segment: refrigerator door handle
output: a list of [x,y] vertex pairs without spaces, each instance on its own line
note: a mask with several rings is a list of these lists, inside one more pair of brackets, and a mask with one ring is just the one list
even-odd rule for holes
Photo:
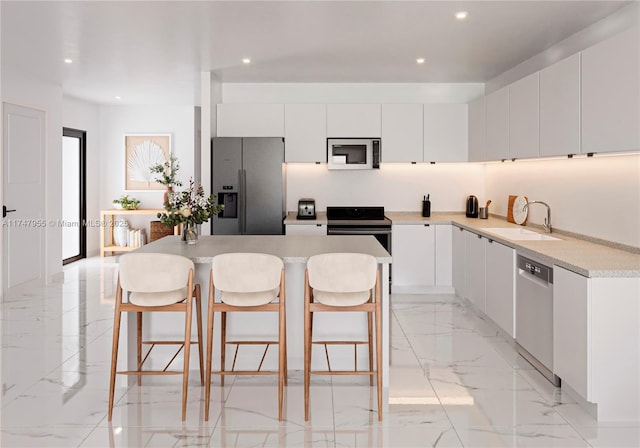
[[241,234],[243,233],[243,221],[244,217],[243,208],[244,201],[243,194],[243,170],[239,168],[238,173],[238,198],[239,204],[237,204],[238,210],[238,233]]
[[242,232],[244,235],[247,231],[246,213],[247,207],[246,201],[247,203],[246,180],[246,170],[242,168],[242,225]]

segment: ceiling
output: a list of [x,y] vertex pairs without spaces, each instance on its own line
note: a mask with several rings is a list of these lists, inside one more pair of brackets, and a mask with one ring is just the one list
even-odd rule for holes
[[[35,2],[2,0],[0,4],[2,65],[61,84],[66,94],[97,103],[150,104],[197,104],[201,71],[211,71],[223,82],[483,82],[490,79],[630,3],[626,1],[310,1],[170,1],[57,1]],[[465,21],[458,21],[453,14],[461,9],[470,13]],[[427,59],[421,66],[415,62],[419,56]],[[251,58],[251,64],[242,64],[244,57]],[[74,63],[64,64],[64,58],[71,58]]]

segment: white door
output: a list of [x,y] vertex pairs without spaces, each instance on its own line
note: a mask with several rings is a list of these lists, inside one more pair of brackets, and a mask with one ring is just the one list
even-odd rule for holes
[[3,293],[8,293],[15,287],[27,282],[44,280],[45,272],[45,261],[44,238],[46,221],[45,208],[45,112],[12,104],[3,103],[3,128],[4,132],[3,151],[3,204],[7,210],[16,210],[6,214],[3,221]]

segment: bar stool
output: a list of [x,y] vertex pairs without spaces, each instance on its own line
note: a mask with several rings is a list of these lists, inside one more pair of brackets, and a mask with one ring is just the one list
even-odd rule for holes
[[[186,420],[186,406],[189,369],[190,345],[194,343],[198,344],[201,384],[204,384],[203,365],[201,296],[200,285],[193,283],[194,265],[188,258],[176,255],[151,253],[131,253],[120,256],[115,308],[110,381],[108,421],[112,420],[116,374],[137,375],[140,386],[142,375],[183,375],[182,409],[182,421]],[[176,312],[185,312],[185,333],[184,340],[142,340],[142,312]],[[121,312],[137,312],[137,370],[125,371],[116,371],[121,317]],[[163,370],[142,370],[143,365],[156,345],[173,345],[180,345],[176,353]],[[184,346],[184,362],[182,371],[167,370]],[[191,341],[192,304],[195,298],[197,326],[197,341]],[[142,353],[142,345],[151,345],[143,360]],[[123,290],[128,292],[128,301],[123,303]]]
[[[380,276],[375,257],[366,254],[348,253],[331,253],[312,256],[308,260],[305,276],[304,323],[304,375],[305,421],[309,420],[309,401],[310,375],[369,375],[371,387],[373,385],[373,375],[377,377],[378,420],[382,422],[382,331],[381,295]],[[368,321],[368,337],[366,341],[313,341],[313,315],[317,312],[366,312]],[[357,364],[352,371],[331,371],[326,344],[353,344],[355,348],[359,344],[367,344],[369,349],[369,371],[357,371]],[[328,371],[311,371],[311,362],[312,344],[324,344],[327,355]],[[376,370],[373,369],[373,352],[372,317],[375,313],[375,348]],[[373,291],[375,287],[375,303],[373,299]]]
[[[278,418],[282,421],[283,387],[286,382],[286,319],[284,265],[281,259],[272,255],[253,253],[230,253],[215,256],[212,261],[209,290],[208,313],[207,355],[205,420],[208,421],[209,417],[211,378],[212,373],[221,375],[221,382],[224,386],[224,375],[251,375],[278,374]],[[277,312],[279,319],[278,340],[262,341],[226,341],[226,317],[227,312]],[[267,344],[257,371],[235,370],[235,358],[231,371],[225,369],[225,354],[227,345],[236,345],[236,357],[239,345],[258,345]],[[221,312],[221,371],[211,372],[214,317],[215,312]],[[278,371],[263,371],[261,368],[269,346],[276,344],[279,348]],[[221,302],[215,302],[215,289],[220,291]]]

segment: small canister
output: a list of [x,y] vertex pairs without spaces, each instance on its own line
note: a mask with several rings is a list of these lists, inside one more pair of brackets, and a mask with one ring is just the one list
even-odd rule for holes
[[480,207],[479,209],[479,213],[478,215],[479,219],[487,219],[489,214],[488,212],[488,208],[486,207]]

